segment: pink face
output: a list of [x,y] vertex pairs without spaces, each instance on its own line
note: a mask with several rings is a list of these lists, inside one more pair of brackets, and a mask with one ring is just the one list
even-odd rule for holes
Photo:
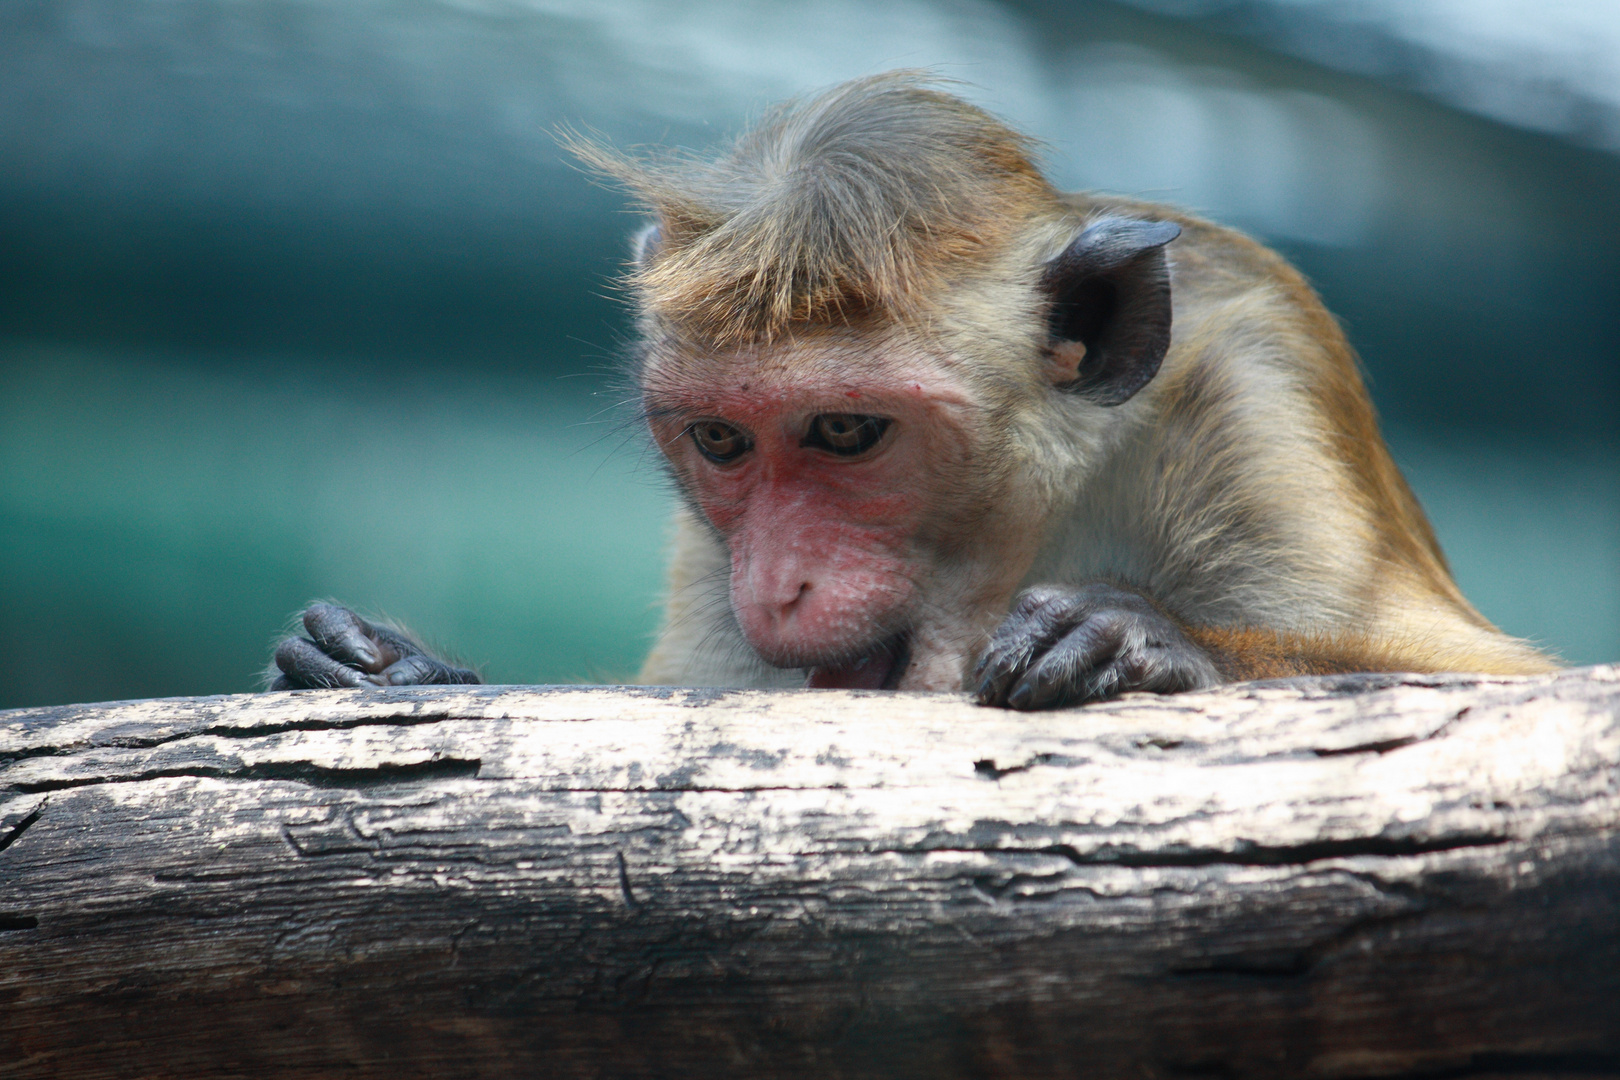
[[811,686],[883,687],[899,684],[918,645],[916,632],[941,563],[940,538],[957,534],[974,511],[966,483],[979,411],[965,388],[940,369],[922,365],[883,369],[833,360],[766,364],[741,360],[714,361],[712,378],[693,380],[691,367],[683,367],[678,390],[663,390],[655,372],[645,399],[654,433],[691,498],[726,542],[731,556],[730,599],[738,623],[752,649],[773,666],[809,668]]

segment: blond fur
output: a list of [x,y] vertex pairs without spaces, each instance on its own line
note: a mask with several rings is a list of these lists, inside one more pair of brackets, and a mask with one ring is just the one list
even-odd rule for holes
[[657,246],[628,279],[642,304],[699,338],[721,345],[773,340],[795,325],[916,314],[936,292],[949,266],[982,259],[1021,227],[1033,208],[1050,201],[1053,193],[1029,157],[1030,141],[932,85],[922,73],[900,72],[849,82],[811,99],[779,106],[716,161],[639,161],[576,137],[570,147],[588,164],[628,186],[660,223]]

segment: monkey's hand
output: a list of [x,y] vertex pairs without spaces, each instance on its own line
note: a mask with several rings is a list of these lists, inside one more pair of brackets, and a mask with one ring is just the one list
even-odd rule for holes
[[309,637],[288,637],[275,650],[273,672],[279,669],[268,689],[273,690],[333,688],[373,685],[380,686],[454,684],[478,684],[481,680],[475,672],[450,665],[433,656],[406,635],[392,628],[370,624],[346,608],[327,604],[311,604],[301,619]]
[[1210,656],[1171,619],[1141,595],[1101,581],[1073,589],[1040,586],[1024,592],[995,634],[976,671],[978,703],[1020,709],[1053,708],[1107,699],[1134,689],[1170,693],[1215,686],[1222,680]]

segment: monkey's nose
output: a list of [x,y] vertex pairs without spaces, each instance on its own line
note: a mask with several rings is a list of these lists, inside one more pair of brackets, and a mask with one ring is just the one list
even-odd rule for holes
[[801,604],[813,587],[813,582],[801,581],[795,589],[784,589],[776,598],[762,599],[761,606],[767,611],[778,628],[782,628],[801,608]]
[[760,588],[754,594],[754,616],[745,620],[753,624],[759,640],[755,641],[756,646],[767,640],[775,642],[779,648],[800,639],[820,621],[816,607],[815,583],[810,580],[789,578],[772,588]]

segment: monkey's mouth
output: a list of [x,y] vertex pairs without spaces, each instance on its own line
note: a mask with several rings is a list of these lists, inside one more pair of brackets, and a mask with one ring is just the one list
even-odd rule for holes
[[909,638],[904,633],[888,640],[852,662],[842,666],[819,666],[809,669],[806,688],[867,689],[893,690],[898,685],[911,661]]

